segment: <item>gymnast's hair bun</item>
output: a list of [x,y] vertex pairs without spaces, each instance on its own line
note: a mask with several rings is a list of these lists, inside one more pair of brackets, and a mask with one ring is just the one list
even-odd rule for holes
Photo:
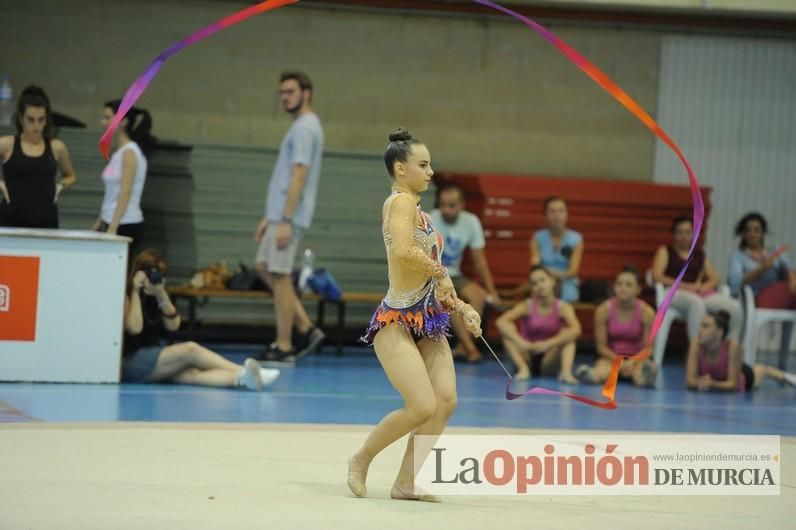
[[392,142],[407,141],[411,141],[413,138],[409,131],[403,128],[398,128],[390,133],[389,137],[389,141]]

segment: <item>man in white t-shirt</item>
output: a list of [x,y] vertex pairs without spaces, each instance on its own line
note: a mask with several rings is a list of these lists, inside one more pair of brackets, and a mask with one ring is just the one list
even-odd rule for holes
[[[479,219],[473,214],[464,210],[465,198],[463,190],[455,184],[450,184],[438,189],[438,209],[434,209],[431,213],[432,222],[444,239],[444,249],[441,261],[447,269],[459,297],[470,304],[481,316],[487,301],[497,305],[500,300],[484,253],[485,243],[483,230]],[[472,336],[466,330],[460,316],[456,315],[452,319],[453,328],[459,342],[454,355],[458,357],[464,357],[470,362],[478,362],[481,358],[481,354],[475,345]],[[462,274],[461,268],[464,252],[469,247],[472,259],[483,286],[470,280]]]

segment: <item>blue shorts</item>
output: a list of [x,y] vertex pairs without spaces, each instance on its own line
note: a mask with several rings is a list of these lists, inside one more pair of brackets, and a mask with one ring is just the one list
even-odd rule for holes
[[142,348],[127,356],[124,356],[122,362],[122,382],[127,383],[148,383],[163,347],[159,346],[146,347]]

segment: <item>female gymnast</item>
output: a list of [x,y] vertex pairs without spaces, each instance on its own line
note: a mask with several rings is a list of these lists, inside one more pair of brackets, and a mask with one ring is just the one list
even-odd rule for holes
[[421,208],[419,194],[428,188],[433,173],[430,154],[426,146],[403,129],[397,129],[390,135],[384,158],[387,169],[393,180],[392,192],[383,205],[382,226],[388,261],[389,290],[376,311],[362,340],[374,346],[376,354],[389,380],[403,398],[405,406],[386,415],[369,435],[362,446],[349,460],[348,486],[356,497],[366,496],[366,477],[369,464],[378,453],[405,435],[411,432],[400,469],[391,491],[392,499],[437,501],[433,496],[420,494],[414,491],[414,435],[439,436],[456,407],[456,386],[453,358],[447,339],[450,314],[455,311],[462,315],[467,330],[477,337],[481,334],[480,317],[472,307],[459,299],[441,261],[443,240],[433,226],[428,215]]

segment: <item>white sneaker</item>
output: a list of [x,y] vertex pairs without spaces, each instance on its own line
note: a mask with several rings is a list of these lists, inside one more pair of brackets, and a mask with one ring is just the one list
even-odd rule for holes
[[784,372],[783,377],[785,382],[790,385],[796,387],[796,374],[787,372]]
[[244,367],[240,378],[240,382],[242,386],[250,390],[258,391],[262,391],[263,384],[261,377],[260,367],[256,360],[251,358],[247,358],[244,363]]
[[275,382],[281,372],[277,369],[264,368],[260,367],[260,379],[262,383],[263,388],[268,386]]

